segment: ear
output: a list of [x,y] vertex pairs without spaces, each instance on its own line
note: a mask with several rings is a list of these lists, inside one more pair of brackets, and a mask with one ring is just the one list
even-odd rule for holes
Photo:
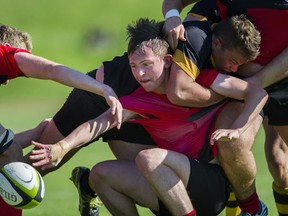
[[164,67],[169,69],[171,67],[173,60],[173,56],[171,54],[167,54],[166,56],[165,54],[164,60],[165,64]]
[[8,46],[10,47],[12,46],[8,43],[3,43],[4,46]]
[[214,36],[212,38],[212,48],[220,47],[221,45],[221,41],[219,40],[220,39]]

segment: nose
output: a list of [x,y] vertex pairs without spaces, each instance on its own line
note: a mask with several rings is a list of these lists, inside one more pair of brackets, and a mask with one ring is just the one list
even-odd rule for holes
[[235,64],[230,66],[230,71],[233,72],[237,72],[238,68],[238,65]]
[[142,67],[138,67],[136,71],[136,72],[139,77],[143,76],[145,72],[144,71]]

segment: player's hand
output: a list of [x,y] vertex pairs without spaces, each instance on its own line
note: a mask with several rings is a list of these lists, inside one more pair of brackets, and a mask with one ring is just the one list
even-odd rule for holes
[[216,141],[225,141],[223,142],[231,141],[233,139],[238,139],[240,137],[241,133],[240,129],[219,129],[214,132],[213,132],[211,136],[210,142],[211,146],[212,144],[213,146]]
[[55,167],[60,163],[64,156],[68,151],[67,146],[66,148],[67,142],[66,144],[61,142],[61,141],[56,144],[53,145],[49,144],[43,144],[36,142],[32,141],[32,144],[35,145],[36,149],[32,150],[30,156],[28,157],[32,160],[38,161],[31,164],[35,167],[39,167],[43,170],[50,168]]
[[183,25],[180,17],[174,16],[176,17],[171,17],[169,18],[165,21],[163,29],[168,38],[168,41],[170,46],[174,51],[177,47],[178,41],[178,39],[182,41],[186,41],[184,34],[185,33],[185,29]]
[[115,93],[112,88],[108,87],[104,92],[104,96],[107,103],[111,108],[111,111],[115,118],[114,124],[116,124],[117,129],[120,129],[122,122],[122,116],[123,108],[119,100],[118,99],[117,95]]

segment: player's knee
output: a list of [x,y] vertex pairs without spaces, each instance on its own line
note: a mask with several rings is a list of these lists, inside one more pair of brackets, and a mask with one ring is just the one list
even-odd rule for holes
[[97,191],[97,188],[104,184],[108,178],[110,172],[109,165],[108,167],[107,163],[103,162],[104,163],[99,163],[97,164],[91,169],[89,177],[89,182],[93,185],[89,185],[91,186],[93,190]]
[[140,171],[143,175],[147,176],[152,172],[153,172],[158,165],[158,163],[156,153],[157,150],[153,149],[146,149],[148,150],[143,150],[138,153],[135,159],[136,166],[137,166]]

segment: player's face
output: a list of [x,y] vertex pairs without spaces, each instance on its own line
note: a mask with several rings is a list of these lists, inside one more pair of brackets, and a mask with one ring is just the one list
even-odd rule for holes
[[247,58],[244,57],[239,50],[236,49],[232,50],[224,49],[221,46],[215,47],[212,52],[214,54],[212,54],[215,64],[216,68],[223,71],[230,72],[235,72],[237,71],[239,66],[244,64],[248,62]]
[[165,61],[160,57],[154,54],[154,53],[151,48],[146,46],[144,49],[137,49],[134,53],[129,55],[129,60],[131,69],[133,74],[135,78],[145,90],[149,92],[152,91],[160,93],[163,93],[163,88],[165,79],[165,75],[164,71]]

